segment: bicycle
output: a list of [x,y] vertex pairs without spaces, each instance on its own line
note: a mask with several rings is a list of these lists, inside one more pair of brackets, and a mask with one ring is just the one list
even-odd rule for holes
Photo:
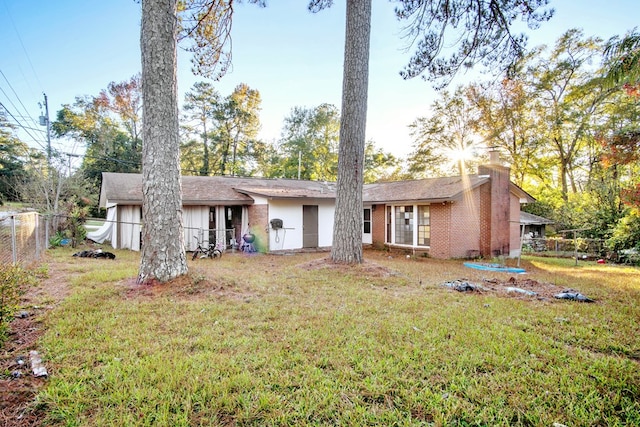
[[221,258],[222,254],[224,250],[224,245],[221,241],[216,244],[208,243],[208,245],[203,245],[204,242],[201,243],[197,236],[193,236],[196,240],[197,246],[192,255],[192,261],[199,257],[202,258]]

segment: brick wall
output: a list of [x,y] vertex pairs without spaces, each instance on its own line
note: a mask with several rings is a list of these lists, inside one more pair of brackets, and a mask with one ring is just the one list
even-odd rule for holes
[[[509,255],[511,249],[517,249],[519,240],[519,200],[510,193],[509,168],[498,165],[479,166],[479,175],[490,175],[490,181],[468,192],[459,200],[452,202],[430,204],[430,219],[431,231],[429,255],[434,258],[462,258],[472,255],[491,257],[498,255]],[[374,246],[383,246],[386,240],[385,226],[386,222],[385,205],[377,205],[372,211],[372,241]]]
[[487,183],[478,188],[479,196],[479,203],[480,207],[479,212],[479,247],[480,255],[484,257],[491,257],[491,184]]
[[430,224],[431,232],[429,256],[435,258],[444,259],[451,258],[451,244],[450,240],[451,230],[451,203],[438,203],[430,205]]
[[480,192],[477,188],[464,194],[460,200],[456,200],[451,206],[451,230],[450,235],[451,243],[450,258],[462,258],[479,255],[480,251]]
[[385,237],[385,205],[372,205],[372,245],[375,247],[383,247],[386,240]]
[[489,175],[490,179],[490,187],[481,186],[480,206],[481,222],[481,240],[480,245],[481,255],[489,257],[500,255],[508,255],[510,251],[511,229],[510,223],[511,215],[511,200],[509,174],[510,172],[509,168],[495,164],[483,165],[478,167],[478,173],[481,175]]
[[268,204],[260,204],[256,205],[253,205],[249,205],[247,210],[248,214],[248,223],[251,229],[259,230],[263,231],[267,229],[269,225],[268,216]]

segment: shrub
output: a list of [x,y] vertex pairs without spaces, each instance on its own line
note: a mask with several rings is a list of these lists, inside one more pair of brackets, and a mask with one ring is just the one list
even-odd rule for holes
[[621,219],[614,229],[611,238],[606,242],[609,248],[614,251],[619,251],[625,249],[633,249],[640,250],[640,211],[636,210],[631,210],[626,216]]

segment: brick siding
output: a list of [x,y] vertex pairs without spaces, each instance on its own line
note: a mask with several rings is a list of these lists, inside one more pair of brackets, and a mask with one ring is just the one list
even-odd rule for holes
[[451,230],[451,203],[438,203],[430,205],[430,224],[431,232],[429,256],[435,258],[446,259],[451,257],[451,244],[450,240]]
[[385,220],[385,205],[373,205],[371,213],[372,215],[372,245],[375,247],[382,248],[385,243]]
[[461,199],[455,201],[451,206],[450,258],[463,258],[476,256],[480,254],[480,192],[477,188],[465,193]]
[[[489,175],[490,181],[464,194],[461,199],[450,202],[430,204],[430,241],[429,256],[443,259],[476,256],[491,257],[499,255],[509,255],[511,250],[519,248],[519,217],[520,207],[518,198],[510,193],[509,167],[492,164],[479,167],[479,175]],[[382,247],[386,241],[386,205],[373,205],[372,210],[372,242],[375,247]]]
[[262,231],[267,230],[269,225],[268,218],[268,204],[263,204],[255,205],[255,204],[249,206],[247,210],[248,214],[248,223],[251,229],[262,230]]
[[510,251],[511,229],[510,225],[511,215],[511,200],[509,174],[509,168],[499,165],[492,164],[479,166],[478,171],[480,175],[490,175],[490,189],[481,188],[481,245],[481,255],[488,257],[500,255],[508,255]]

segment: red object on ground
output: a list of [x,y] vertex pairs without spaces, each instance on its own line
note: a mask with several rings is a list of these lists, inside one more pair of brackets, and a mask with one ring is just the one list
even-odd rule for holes
[[603,259],[599,259],[598,258],[597,263],[602,264],[606,263],[605,262],[605,260]]

